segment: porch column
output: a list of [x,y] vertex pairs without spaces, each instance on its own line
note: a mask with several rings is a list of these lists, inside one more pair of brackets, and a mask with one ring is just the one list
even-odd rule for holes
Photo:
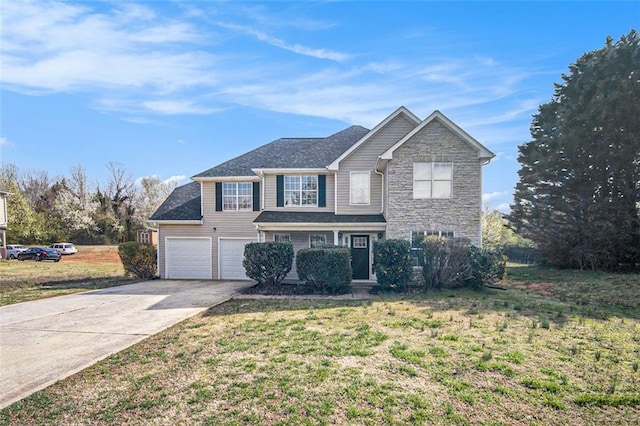
[[334,238],[334,245],[337,246],[339,245],[339,231],[337,230],[333,230]]

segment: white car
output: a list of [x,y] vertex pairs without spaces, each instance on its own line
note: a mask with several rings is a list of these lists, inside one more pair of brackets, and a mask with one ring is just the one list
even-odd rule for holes
[[6,248],[6,255],[7,259],[16,259],[18,254],[23,251],[27,250],[27,247],[23,245],[11,244],[13,245],[7,245]]
[[49,247],[56,250],[57,251],[62,255],[68,255],[77,253],[77,250],[74,244],[68,243],[55,243],[49,246]]

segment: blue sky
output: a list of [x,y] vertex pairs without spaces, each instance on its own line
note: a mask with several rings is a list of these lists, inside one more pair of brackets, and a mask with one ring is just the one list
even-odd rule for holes
[[550,101],[554,84],[583,53],[603,47],[608,34],[617,39],[640,25],[640,2],[374,2],[322,1],[316,2],[110,1],[70,2],[8,0],[1,3],[0,163],[13,163],[22,170],[46,170],[51,176],[68,175],[71,167],[81,163],[94,183],[108,180],[107,162],[119,162],[136,177],[153,175],[186,183],[191,176],[279,137],[327,136],[355,123],[370,128],[403,104],[423,119],[437,108],[498,155],[484,170],[484,198],[492,207],[507,210],[517,178],[517,146],[528,141],[531,116],[540,104]]

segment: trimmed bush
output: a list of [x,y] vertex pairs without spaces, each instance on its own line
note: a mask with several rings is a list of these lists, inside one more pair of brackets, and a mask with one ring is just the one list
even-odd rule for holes
[[405,240],[388,239],[375,242],[374,247],[374,266],[378,284],[381,291],[406,291],[407,285],[411,280],[413,272],[413,267],[410,252],[410,242]]
[[324,294],[343,294],[351,291],[351,286],[352,274],[350,262],[350,253],[348,248],[342,247],[326,247],[320,248],[301,249],[297,252],[296,259],[296,266],[298,275],[301,280],[314,287],[314,291]]
[[283,281],[292,268],[294,254],[293,245],[289,242],[263,242],[259,243],[249,243],[245,247],[243,263],[247,276],[257,281],[260,285],[277,286]]
[[144,244],[136,242],[127,242],[118,245],[118,253],[124,268],[126,275],[133,276],[144,279],[150,279],[157,276],[157,253],[156,248],[152,245]]

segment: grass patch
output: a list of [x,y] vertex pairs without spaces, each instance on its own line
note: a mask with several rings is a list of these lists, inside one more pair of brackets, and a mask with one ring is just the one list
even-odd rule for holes
[[[619,305],[594,307],[512,286],[508,291],[491,290],[444,292],[402,299],[396,295],[376,301],[280,299],[232,300],[171,328],[4,409],[0,414],[0,424],[137,424],[385,424],[635,424],[640,414],[640,377],[638,372],[640,321],[634,313],[623,315]],[[542,318],[550,322],[548,330],[539,324]]]
[[64,256],[60,262],[44,262],[9,260],[0,260],[0,306],[57,296],[122,285],[140,281],[136,279],[124,277],[124,271],[117,253],[117,246],[79,246],[77,254]]

